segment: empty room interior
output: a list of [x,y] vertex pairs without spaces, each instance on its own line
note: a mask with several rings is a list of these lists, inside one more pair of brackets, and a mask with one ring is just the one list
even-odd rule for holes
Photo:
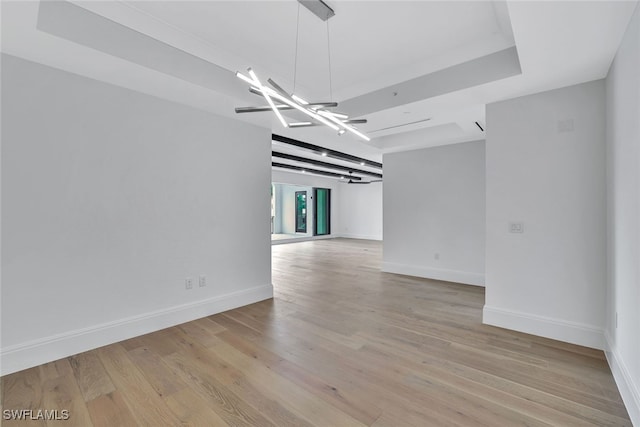
[[3,426],[640,426],[640,8],[637,1],[348,1],[344,0],[160,1],[1,0],[1,172],[0,397]]

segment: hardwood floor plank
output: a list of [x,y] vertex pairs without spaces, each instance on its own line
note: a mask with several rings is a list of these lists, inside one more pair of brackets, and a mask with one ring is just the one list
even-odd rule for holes
[[237,396],[242,396],[243,401],[278,426],[306,426],[311,425],[294,414],[271,396],[268,392],[260,391],[248,380],[242,370],[236,368],[233,364],[222,359],[216,354],[215,350],[222,341],[216,338],[215,342],[209,342],[209,347],[205,347],[199,343],[197,339],[185,333],[180,338],[180,344],[184,350],[167,357],[177,366],[186,363],[186,359],[181,356],[186,356],[192,360],[197,360],[200,367],[203,371],[207,369],[211,372],[215,373],[215,377],[228,391]]
[[214,411],[211,408],[207,401],[200,396],[200,395],[190,388],[186,388],[164,398],[168,406],[181,421],[181,426],[191,426],[195,427],[206,426],[213,426],[224,427],[229,425]]
[[111,393],[115,391],[115,387],[105,370],[95,351],[91,351],[72,356],[68,359],[74,375],[84,399],[87,402],[103,395]]
[[[602,351],[481,324],[484,288],[380,272],[382,243],[349,239],[330,239],[274,246],[272,252],[274,298],[135,338],[0,378],[2,409],[54,409],[69,406],[77,418],[60,425],[113,426],[377,426],[458,426],[612,426],[629,427],[631,423]],[[44,420],[3,421],[3,426],[48,425]]]
[[275,425],[242,399],[227,388],[216,378],[217,372],[213,370],[206,364],[201,362],[196,359],[180,353],[175,353],[166,357],[167,362],[174,366],[191,388],[204,399],[212,410],[229,425],[238,426],[263,426],[267,427]]
[[[58,411],[53,418],[46,421],[46,425],[50,427],[58,426],[79,427],[89,427],[93,426],[90,416],[75,378],[72,371],[68,374],[47,380],[43,383],[43,408],[49,411]],[[68,417],[67,419],[62,411],[68,411]]]
[[175,332],[180,331],[179,326],[167,328],[153,333],[147,334],[126,340],[119,343],[126,351],[131,351],[141,347],[148,347],[155,353],[162,356],[175,352],[177,348],[174,343]]
[[[86,403],[94,427],[111,427],[115,426],[122,427],[136,427],[138,424],[122,396],[118,391],[116,391],[100,396]],[[144,411],[144,408],[139,409]]]
[[[529,402],[538,404],[555,410],[561,414],[565,414],[574,418],[555,423],[557,425],[629,425],[627,419],[619,418],[587,406],[579,405],[556,396],[519,383],[507,380],[499,376],[489,374],[479,370],[438,357],[431,357],[425,353],[419,354],[402,352],[394,345],[382,346],[378,344],[371,344],[362,349],[363,352],[372,352],[385,355],[385,356],[414,366],[414,372],[421,374],[429,372],[431,365],[442,366],[449,376],[457,376],[509,394]],[[543,407],[539,414],[544,414],[545,410]]]
[[279,375],[268,367],[247,356],[224,342],[212,349],[213,351],[228,363],[232,364],[243,372],[251,372],[250,381],[264,394],[269,394],[273,396],[297,413],[302,415],[314,425],[338,426],[339,425],[360,426],[364,425],[351,417],[293,383]]
[[179,421],[169,409],[140,371],[129,358],[125,349],[117,344],[97,349],[99,357],[117,389],[122,396],[138,424],[152,426],[173,426],[178,425]]
[[246,340],[240,339],[237,335],[227,332],[218,335],[221,339],[246,355],[257,360],[278,374],[290,380],[311,393],[320,397],[342,411],[366,425],[372,424],[383,412],[375,405],[359,390],[339,390],[316,375],[264,348]]
[[141,372],[152,387],[159,396],[167,396],[176,393],[189,386],[181,378],[176,372],[171,369],[165,363],[162,358],[147,347],[145,346],[134,349],[128,352],[128,356]]
[[[43,391],[39,367],[35,367],[19,372],[20,376],[15,374],[2,377],[2,404],[3,410],[15,411],[28,410],[37,411],[43,408]],[[45,420],[40,419],[31,420],[32,417],[22,416],[21,419],[15,419],[5,420],[3,416],[2,425],[11,427],[15,426],[34,427],[46,426]]]
[[215,337],[217,333],[224,331],[224,328],[216,324],[206,317],[205,319],[201,319],[178,326],[181,331],[197,340],[202,345],[206,347],[213,344],[215,341]]
[[295,413],[288,407],[287,403],[280,400],[270,392],[265,392],[265,390],[257,387],[244,376],[230,384],[228,388],[248,403],[255,408],[275,425],[281,427],[309,427],[313,425],[300,415]]
[[54,379],[64,375],[73,374],[73,371],[69,359],[61,359],[39,366],[39,371],[42,382],[50,379]]

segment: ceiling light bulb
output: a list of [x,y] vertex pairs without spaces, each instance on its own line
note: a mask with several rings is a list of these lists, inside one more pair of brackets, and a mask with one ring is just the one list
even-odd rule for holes
[[303,169],[302,170],[301,172],[304,173],[307,171]]
[[365,165],[365,162],[360,162],[360,165],[363,166]]
[[323,152],[320,154],[324,157],[328,156],[327,155],[327,152]]

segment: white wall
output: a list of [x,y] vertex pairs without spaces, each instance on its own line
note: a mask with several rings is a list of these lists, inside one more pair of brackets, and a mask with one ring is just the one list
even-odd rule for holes
[[277,234],[283,233],[282,220],[283,208],[282,210],[283,198],[283,184],[274,183],[274,188],[275,214],[273,228],[273,232]]
[[352,184],[341,184],[339,190],[337,201],[340,214],[340,225],[339,234],[343,237],[374,240],[382,240],[383,220],[383,196],[382,194],[383,182],[375,182],[373,183],[364,185]]
[[[483,319],[485,323],[596,348],[603,348],[605,281],[605,139],[604,82],[600,80],[487,105],[487,126],[486,155],[487,178],[486,259],[486,302]],[[524,223],[524,233],[509,233],[509,225],[512,221]]]
[[[273,296],[270,271],[269,200],[271,176],[270,131],[5,55],[2,58],[2,375],[14,371]],[[185,277],[195,277],[194,289],[185,290]],[[198,275],[206,275],[208,284],[203,288],[198,287]]]
[[640,187],[640,8],[637,7],[606,80],[607,154],[607,208],[608,254],[606,334],[609,348],[607,354],[610,364],[628,411],[635,425],[640,425]]
[[485,145],[483,141],[472,142],[384,155],[384,255],[383,271],[478,285],[484,285],[485,211]]

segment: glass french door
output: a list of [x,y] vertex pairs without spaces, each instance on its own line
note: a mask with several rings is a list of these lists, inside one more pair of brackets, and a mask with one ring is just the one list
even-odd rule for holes
[[314,204],[314,235],[330,235],[330,189],[320,188],[313,188],[314,198],[313,196]]
[[307,231],[307,191],[295,191],[295,231],[301,233],[306,233]]

